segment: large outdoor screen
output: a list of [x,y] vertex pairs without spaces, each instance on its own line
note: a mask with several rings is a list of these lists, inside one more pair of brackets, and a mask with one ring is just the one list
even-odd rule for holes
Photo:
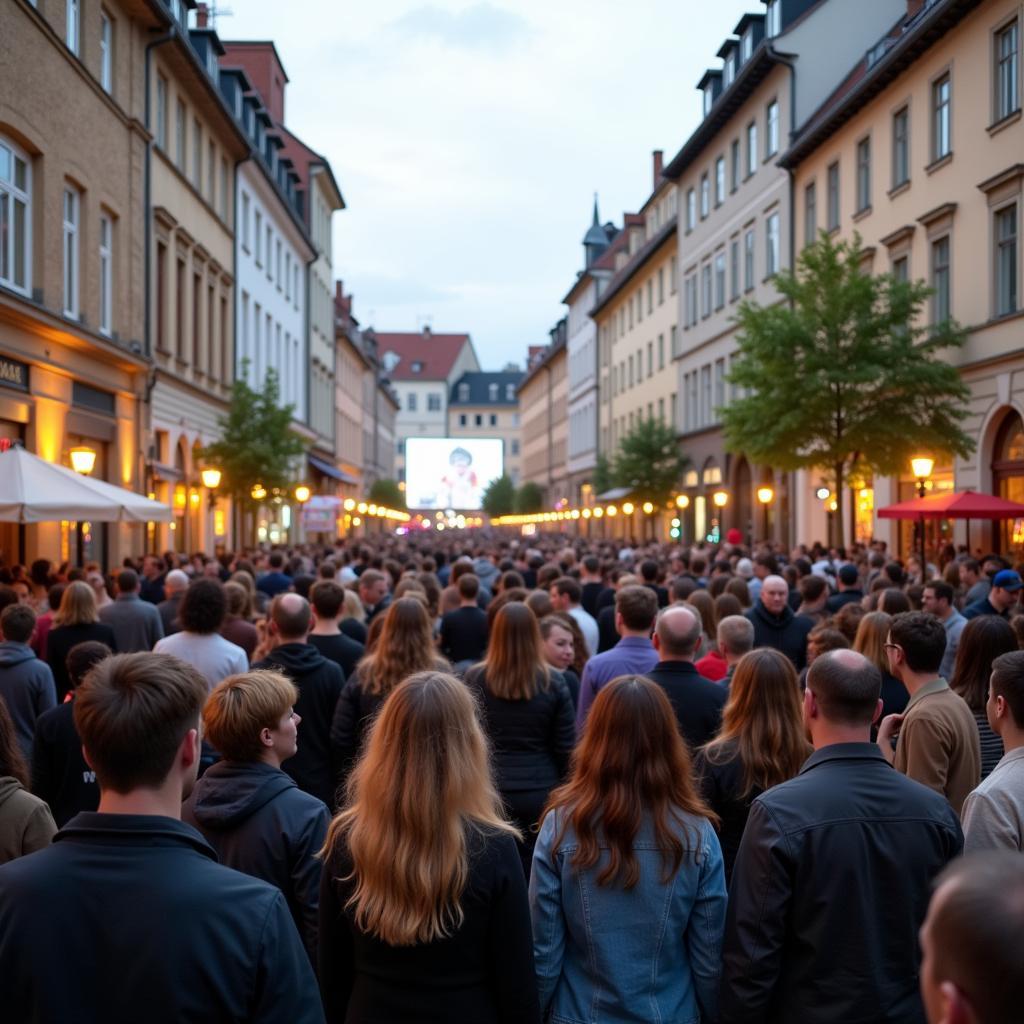
[[483,494],[488,484],[503,474],[503,441],[499,439],[420,438],[410,436],[405,443],[406,485],[406,502],[410,509],[451,509],[465,511],[481,509]]

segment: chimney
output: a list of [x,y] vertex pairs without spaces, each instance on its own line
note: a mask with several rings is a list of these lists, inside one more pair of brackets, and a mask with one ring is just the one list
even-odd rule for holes
[[423,340],[426,341],[430,340],[431,336],[431,328],[429,324],[424,324],[422,330]]
[[202,2],[197,5],[196,22],[197,28],[204,29],[208,27],[209,13],[209,9],[207,4]]
[[663,150],[653,150],[653,186],[656,191],[662,178],[663,166]]

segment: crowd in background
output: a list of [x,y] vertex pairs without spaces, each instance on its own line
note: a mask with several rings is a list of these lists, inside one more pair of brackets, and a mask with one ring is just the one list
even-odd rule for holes
[[0,567],[0,865],[0,976],[13,979],[11,1020],[456,1021],[993,1022],[1015,1020],[1024,975],[1024,588],[1019,565],[945,548],[936,565],[891,558],[882,544],[848,549],[666,545],[494,532],[415,536],[206,556],[147,555],[114,571],[47,562]]

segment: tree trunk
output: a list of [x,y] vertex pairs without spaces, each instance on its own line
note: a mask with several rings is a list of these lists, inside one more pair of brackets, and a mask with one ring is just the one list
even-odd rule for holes
[[845,461],[839,461],[834,465],[836,490],[835,497],[836,510],[834,514],[834,532],[835,536],[831,539],[831,543],[838,546],[844,543],[845,530],[844,525],[844,504],[842,498],[842,492],[844,484],[844,477]]

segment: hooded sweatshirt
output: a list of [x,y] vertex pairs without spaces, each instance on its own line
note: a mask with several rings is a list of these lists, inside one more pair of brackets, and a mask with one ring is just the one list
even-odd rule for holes
[[268,669],[280,671],[289,677],[299,690],[299,697],[293,709],[302,717],[298,739],[298,753],[284,764],[284,771],[293,778],[299,787],[333,808],[337,773],[331,756],[330,730],[336,705],[343,686],[342,671],[336,663],[325,658],[310,643],[286,642],[273,649],[265,659],[253,665],[253,669]]
[[25,758],[31,763],[33,737],[37,718],[45,711],[56,706],[56,690],[51,670],[46,663],[38,659],[28,644],[3,641],[0,645],[0,699],[4,700],[12,718],[15,730]]
[[45,802],[27,792],[15,778],[3,775],[0,779],[0,865],[26,854],[32,853],[49,845],[57,829],[50,811]]
[[329,816],[324,803],[299,789],[286,772],[265,763],[221,761],[210,767],[198,781],[182,809],[182,820],[196,827],[215,850],[221,863],[279,887],[284,896],[311,960],[315,963],[317,936],[318,897],[321,869],[317,853],[324,844]]
[[787,605],[779,615],[769,612],[760,600],[745,614],[754,626],[754,647],[769,647],[778,650],[790,659],[799,672],[806,666],[806,655],[807,637],[815,624],[809,617],[796,615]]

